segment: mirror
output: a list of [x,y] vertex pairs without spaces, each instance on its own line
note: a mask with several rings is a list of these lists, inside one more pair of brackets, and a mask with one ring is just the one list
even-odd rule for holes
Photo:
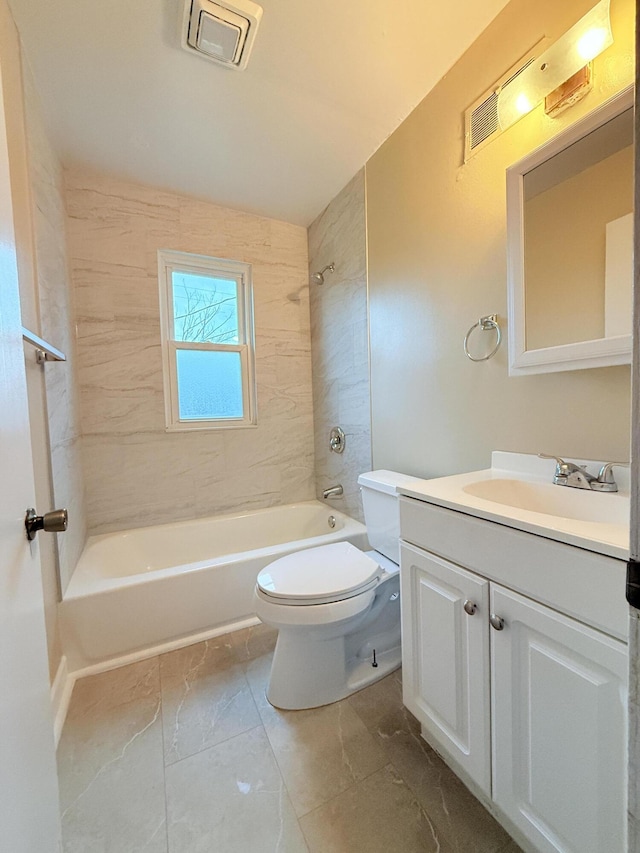
[[509,262],[509,375],[580,369],[631,363],[631,341],[633,261],[633,92],[628,88],[507,170],[507,219]]

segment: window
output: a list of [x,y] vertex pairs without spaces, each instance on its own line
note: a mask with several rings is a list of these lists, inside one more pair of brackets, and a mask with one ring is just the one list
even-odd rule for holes
[[188,430],[253,426],[256,422],[251,273],[250,264],[176,252],[158,251],[166,422],[168,430]]

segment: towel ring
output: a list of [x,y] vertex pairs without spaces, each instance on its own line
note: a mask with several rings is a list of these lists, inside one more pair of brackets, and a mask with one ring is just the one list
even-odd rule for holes
[[[497,320],[497,315],[493,314],[482,317],[470,328],[465,336],[463,345],[465,354],[472,362],[479,362],[487,360],[493,357],[497,351],[501,343],[501,330]],[[480,357],[475,357],[470,354],[468,350],[468,340],[472,333],[477,327],[484,331],[489,330],[495,330],[497,335],[496,343],[494,347],[487,355]]]

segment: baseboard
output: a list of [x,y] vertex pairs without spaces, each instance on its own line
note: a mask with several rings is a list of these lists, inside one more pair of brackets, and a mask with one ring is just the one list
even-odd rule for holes
[[74,673],[69,673],[66,655],[62,655],[56,673],[54,680],[51,686],[51,701],[53,716],[55,745],[57,749],[59,743],[63,727],[65,722],[76,677]]
[[73,679],[73,683],[80,678],[101,673],[160,655],[184,647],[202,642],[229,633],[260,624],[260,620],[256,617],[250,617],[200,632],[145,648],[124,655],[111,658],[92,664],[87,665],[76,670],[69,674],[69,678]]

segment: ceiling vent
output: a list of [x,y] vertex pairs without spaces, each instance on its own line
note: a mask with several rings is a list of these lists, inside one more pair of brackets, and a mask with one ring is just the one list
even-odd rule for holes
[[500,126],[498,118],[498,98],[500,91],[513,83],[516,79],[534,60],[542,51],[544,43],[548,40],[544,39],[539,42],[517,63],[502,76],[490,89],[477,99],[465,113],[465,147],[464,158],[465,162],[482,148],[501,134],[503,130]]
[[263,10],[260,6],[250,0],[239,0],[215,2],[211,0],[186,0],[182,34],[182,47],[191,52],[195,52],[204,57],[225,67],[242,70],[246,68]]

